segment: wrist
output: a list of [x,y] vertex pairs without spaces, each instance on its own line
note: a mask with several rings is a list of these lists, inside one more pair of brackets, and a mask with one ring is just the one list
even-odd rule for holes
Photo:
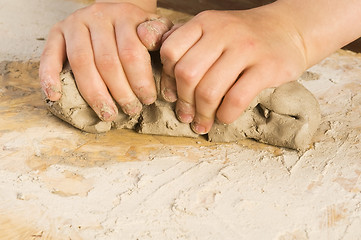
[[157,4],[157,0],[96,0],[95,2],[99,3],[103,2],[114,3],[130,3],[135,5],[143,9],[144,11],[152,13],[156,13]]
[[337,0],[320,0],[316,1],[310,0],[279,0],[274,3],[282,10],[282,14],[286,15],[291,23],[297,31],[303,43],[308,67],[310,67],[329,55],[333,52],[351,42],[361,36],[361,1],[357,0],[352,0],[344,2]]
[[252,18],[252,16],[258,18],[252,21],[254,22],[258,22],[259,26],[255,26],[255,28],[260,28],[270,32],[265,34],[266,39],[268,36],[273,41],[277,41],[277,44],[282,44],[283,48],[288,50],[290,55],[292,53],[294,63],[297,63],[297,71],[294,72],[295,75],[299,74],[306,70],[309,66],[309,62],[307,50],[303,34],[298,27],[298,26],[294,21],[293,15],[289,11],[288,6],[279,2],[281,1],[277,1],[272,3],[253,9],[248,10],[254,12],[247,17]]

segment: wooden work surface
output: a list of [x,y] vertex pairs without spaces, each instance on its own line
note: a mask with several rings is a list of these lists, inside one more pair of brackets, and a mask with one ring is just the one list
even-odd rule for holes
[[[315,95],[321,105],[322,123],[310,149],[303,153],[257,143],[251,140],[228,144],[214,144],[201,139],[180,138],[144,135],[137,134],[131,131],[117,130],[97,135],[83,133],[51,115],[47,110],[42,98],[37,74],[39,62],[4,61],[0,63],[0,240],[29,239],[93,239],[97,240],[128,239],[231,239],[358,239],[361,233],[361,56],[351,52],[339,51],[307,71],[300,81]],[[40,26],[49,19],[39,19]],[[36,11],[29,18],[39,17]],[[38,0],[46,3],[56,0]]]
[[[234,146],[235,144],[220,144],[210,143],[201,137],[196,139],[146,135],[141,135],[129,130],[113,130],[105,134],[87,134],[74,128],[50,114],[46,108],[40,88],[38,77],[38,62],[2,62],[0,66],[1,75],[0,84],[1,89],[0,96],[0,136],[9,135],[11,138],[1,139],[2,153],[0,157],[6,156],[10,158],[23,154],[28,155],[28,162],[35,166],[47,165],[64,161],[72,161],[76,164],[81,162],[92,163],[108,161],[126,161],[151,159],[153,154],[177,154],[184,155],[184,146],[199,148],[217,148],[217,145],[228,146]],[[251,140],[245,140],[235,145],[240,145],[262,150],[267,150],[273,152],[277,155],[281,152],[280,148],[258,143]],[[13,140],[20,137],[24,139],[24,134],[28,142],[30,149],[21,148],[14,151],[7,147],[7,141]],[[343,88],[350,89],[359,97],[360,83],[346,83]],[[352,115],[359,114],[361,110],[359,104],[354,104]],[[341,67],[330,61],[326,64],[336,70]],[[353,60],[353,53],[341,52]],[[309,81],[310,75],[308,72],[305,76],[305,85]],[[323,108],[329,108],[329,99],[327,101]],[[355,61],[360,59],[359,55],[354,55]],[[315,89],[316,94],[323,89]],[[345,56],[341,55],[336,57],[340,59]],[[196,153],[193,160],[198,160]],[[346,65],[349,69],[353,65]],[[322,95],[320,100],[325,100]]]
[[[105,162],[118,161],[150,160],[153,156],[167,154],[171,156],[178,155],[183,156],[188,155],[186,148],[216,148],[217,144],[208,142],[203,138],[189,138],[143,135],[138,134],[130,130],[113,130],[104,134],[90,134],[79,131],[48,112],[40,89],[38,77],[38,63],[26,62],[2,62],[1,67],[2,75],[0,81],[1,85],[0,106],[0,136],[9,136],[1,141],[2,151],[0,157],[5,157],[14,162],[20,156],[26,157],[28,166],[37,169],[43,169],[52,164],[65,162],[80,166],[101,164]],[[250,141],[242,141],[242,143],[257,148],[278,152],[279,148],[257,143]],[[7,146],[18,138],[23,140],[21,149],[14,149]],[[194,156],[190,156],[190,160],[196,161],[199,157],[195,151]]]

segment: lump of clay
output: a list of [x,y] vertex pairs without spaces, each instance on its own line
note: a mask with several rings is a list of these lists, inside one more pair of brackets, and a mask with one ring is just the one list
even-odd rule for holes
[[[159,99],[153,104],[149,106],[144,106],[140,116],[131,117],[122,112],[118,105],[119,110],[116,119],[112,122],[107,122],[100,120],[96,114],[82,97],[76,85],[75,79],[69,64],[66,64],[60,75],[60,79],[62,86],[62,97],[57,101],[47,101],[48,108],[51,113],[80,130],[91,133],[101,133],[109,131],[111,128],[120,129],[133,129],[140,133],[172,136],[195,137],[199,136],[191,130],[189,124],[185,124],[178,121],[174,112],[175,104],[166,102]],[[159,95],[160,75],[161,68],[159,56],[153,54],[153,71]]]
[[266,89],[262,91],[244,113],[244,114],[233,123],[229,125],[224,125],[215,123],[208,135],[209,141],[222,142],[231,142],[246,138],[251,138],[261,142],[273,145],[278,146],[301,150],[305,150],[312,141],[312,137],[318,128],[321,118],[319,106],[317,101],[309,91],[297,82],[290,82],[279,87]]
[[132,118],[125,114],[120,111],[115,121],[113,122],[109,122],[101,121],[96,114],[81,96],[77,88],[75,80],[71,70],[69,64],[66,64],[63,70],[60,74],[60,79],[62,87],[62,97],[57,101],[51,101],[47,100],[48,109],[49,109],[51,113],[75,127],[83,131],[91,133],[98,133],[105,132],[109,131],[112,127],[133,129],[138,121],[139,116]]
[[198,137],[198,134],[193,132],[188,124],[181,123],[177,118],[175,114],[175,104],[166,102],[165,101],[157,100],[154,104],[145,107],[141,115],[138,128],[137,129],[139,133],[159,135],[175,136],[190,137]]
[[136,127],[137,132],[145,134],[161,135],[174,136],[191,137],[195,138],[199,136],[198,134],[194,133],[189,124],[186,124],[179,121],[178,120],[175,114],[175,103],[171,103],[164,101],[161,95],[160,90],[160,82],[162,65],[161,64],[159,53],[151,53],[153,75],[154,77],[157,90],[158,97],[154,104],[148,106],[144,106],[139,121],[139,123]]
[[101,121],[90,107],[81,96],[78,91],[75,83],[74,78],[69,65],[66,65],[60,75],[60,79],[62,86],[62,96],[60,100],[55,102],[47,100],[48,108],[54,115],[76,127],[86,132],[94,133],[101,132],[105,132],[111,130],[111,123]]
[[[215,123],[208,134],[208,140],[216,142],[231,142],[246,138],[250,138],[268,144],[300,150],[305,150],[312,141],[312,138],[320,123],[320,109],[317,101],[311,93],[298,82],[292,82],[283,85],[277,88],[271,88],[263,90],[243,114],[233,124],[227,125]],[[161,66],[158,55],[152,55],[153,72],[158,90],[158,100],[153,104],[148,106],[144,106],[142,113],[138,116],[132,118],[123,113],[119,107],[119,113],[116,120],[111,123],[101,121],[81,96],[76,86],[73,75],[69,67],[65,67],[60,76],[62,87],[62,96],[60,100],[56,102],[48,101],[49,110],[56,116],[60,118],[81,130],[92,133],[99,133],[108,131],[112,128],[121,128],[134,129],[140,133],[160,135],[192,137],[198,137],[198,135],[192,131],[189,125],[179,122],[174,112],[174,103],[164,102],[160,96],[159,89]]]

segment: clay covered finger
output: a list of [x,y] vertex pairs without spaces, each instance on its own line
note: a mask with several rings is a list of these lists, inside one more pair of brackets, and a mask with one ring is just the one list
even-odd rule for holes
[[177,98],[177,93],[176,80],[172,77],[168,76],[167,74],[163,72],[162,75],[160,83],[160,89],[161,95],[164,100],[168,102],[173,102],[177,101],[178,97]]
[[98,118],[96,114],[82,97],[77,88],[76,85],[73,74],[70,68],[69,64],[66,64],[60,76],[60,82],[63,89],[63,93],[61,97],[58,101],[53,101],[47,100],[48,108],[54,115],[67,122],[77,128],[87,132],[94,133],[105,132],[111,130],[111,122],[102,121]]
[[63,89],[63,93],[61,97],[58,101],[53,101],[47,100],[48,109],[56,116],[72,125],[73,126],[83,131],[93,133],[108,132],[112,127],[119,128],[133,129],[138,122],[139,116],[131,117],[125,114],[121,111],[119,111],[113,122],[106,122],[99,119],[97,115],[84,99],[81,95],[77,87],[70,65],[67,63],[60,75],[60,82]]
[[133,116],[139,114],[142,108],[141,104],[137,97],[133,92],[128,82],[119,58],[117,51],[116,39],[113,25],[105,21],[104,23],[100,23],[89,26],[91,32],[92,44],[94,52],[94,57],[97,69],[115,101],[121,106],[123,112]]
[[173,25],[171,21],[166,18],[161,17],[163,18],[152,19],[140,24],[137,28],[137,33],[139,38],[146,48],[150,51],[160,50],[159,49],[160,47],[162,42],[162,38],[164,34],[170,30]]
[[42,89],[48,99],[52,101],[56,101],[60,99],[61,95],[61,84],[58,77],[63,67],[63,64],[66,58],[65,53],[65,41],[60,27],[57,25],[51,29],[48,38],[41,57],[39,69],[39,76],[41,84]]
[[[178,99],[176,107],[176,112],[179,119],[185,123],[193,122],[197,106],[195,97],[199,97],[202,101],[205,97],[208,101],[208,95],[206,94],[209,89],[213,87],[208,85],[204,77],[207,72],[222,54],[222,46],[217,44],[217,40],[207,39],[207,37],[202,37],[188,50],[176,64],[174,71],[177,87],[177,93]],[[203,114],[204,118],[196,120],[200,120],[199,124],[194,122],[193,129],[198,133],[205,134],[209,129],[213,121],[215,109],[218,106],[213,106],[213,110],[211,107],[207,109],[201,109],[207,111],[206,114]],[[213,42],[216,47],[212,51],[208,51],[207,55],[201,54],[202,53],[207,52],[209,42]],[[201,90],[206,89],[207,91],[199,91],[199,85]],[[207,118],[207,124],[204,122]],[[220,96],[218,100],[220,100],[222,96]],[[205,129],[203,125],[207,125]],[[201,113],[198,114],[200,117]]]
[[265,86],[262,80],[268,77],[266,72],[261,69],[256,67],[252,67],[244,70],[238,79],[235,83],[229,90],[225,96],[222,103],[217,112],[217,118],[220,122],[229,124],[233,122],[240,117],[240,116],[250,104],[257,96]]
[[152,72],[150,55],[144,45],[140,41],[137,35],[136,30],[135,32],[130,24],[123,24],[120,26],[115,25],[117,40],[118,52],[120,60],[128,82],[131,88],[134,93],[142,103],[147,104],[153,103],[156,99],[157,95]]
[[166,33],[167,37],[164,41],[160,49],[161,61],[163,65],[163,70],[168,76],[175,77],[174,73],[175,67],[177,63],[184,55],[202,36],[202,30],[199,25],[197,28],[191,25],[185,24],[180,27],[172,30],[171,34],[167,34]]
[[[195,131],[199,133],[203,132],[204,133],[208,132],[211,128],[218,108],[222,108],[222,105],[230,103],[224,101],[224,97],[235,84],[246,63],[246,56],[239,56],[233,51],[227,51],[226,49],[206,73],[197,86],[195,94],[196,110],[196,114],[192,126]],[[222,120],[228,116],[222,116]],[[233,61],[236,57],[237,61]],[[236,97],[239,97],[239,93]],[[223,106],[223,107],[227,108],[227,106]]]
[[86,101],[92,107],[99,117],[101,119],[105,121],[111,121],[115,119],[118,110],[102,78],[99,73],[94,61],[94,53],[92,47],[91,38],[89,30],[85,25],[79,24],[74,24],[73,28],[65,30],[64,33],[66,44],[66,49],[69,63],[72,68],[78,88],[82,96]]

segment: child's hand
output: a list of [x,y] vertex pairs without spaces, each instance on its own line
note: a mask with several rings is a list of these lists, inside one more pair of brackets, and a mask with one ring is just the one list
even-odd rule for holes
[[[124,112],[130,115],[134,115],[140,112],[143,104],[152,104],[156,99],[156,92],[148,50],[153,50],[159,46],[160,39],[164,32],[168,31],[172,24],[165,19],[159,19],[157,15],[146,12],[133,4],[125,3],[98,3],[77,11],[61,22],[55,25],[50,32],[41,59],[39,74],[42,87],[49,100],[56,101],[61,97],[61,85],[59,79],[59,74],[62,69],[64,62],[67,58],[72,68],[80,93],[102,120],[109,121],[114,120],[117,114],[117,108],[112,98],[119,104]],[[158,19],[146,24],[140,24],[151,19]],[[147,30],[151,33],[146,34]],[[137,29],[140,37],[138,37]]]
[[245,11],[207,11],[200,14],[168,35],[161,48],[161,57],[164,65],[161,85],[163,97],[170,101],[177,101],[176,112],[181,122],[191,123],[194,131],[201,134],[208,133],[216,117],[220,122],[230,123],[237,119],[261,90],[268,87],[273,87],[295,79],[306,69],[307,63],[303,41],[297,30],[289,19],[282,12],[274,10],[271,4],[267,6]]

